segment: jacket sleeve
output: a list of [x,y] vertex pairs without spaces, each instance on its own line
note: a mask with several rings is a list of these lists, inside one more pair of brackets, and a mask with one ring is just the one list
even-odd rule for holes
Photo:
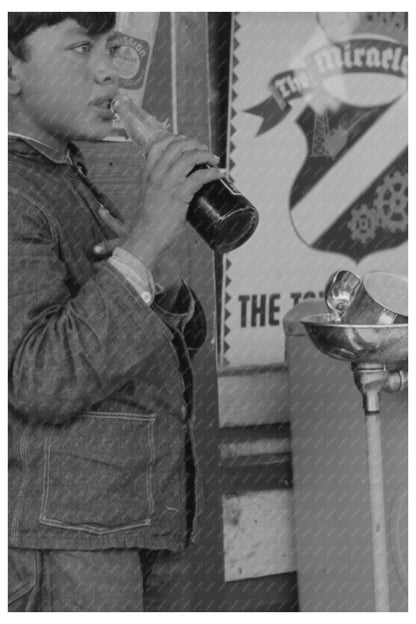
[[159,318],[145,303],[124,277],[107,262],[103,262],[96,272],[73,297],[69,291],[67,269],[60,256],[57,233],[53,222],[45,216],[40,206],[12,194],[9,200],[9,400],[18,412],[30,418],[56,424],[63,422],[113,393],[134,376],[144,359],[171,337],[169,330]]

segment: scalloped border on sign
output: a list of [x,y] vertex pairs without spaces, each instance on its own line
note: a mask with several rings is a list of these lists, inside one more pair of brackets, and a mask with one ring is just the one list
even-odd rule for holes
[[[237,96],[234,86],[238,79],[237,75],[234,71],[239,62],[235,52],[240,45],[235,33],[240,29],[240,25],[237,20],[239,13],[232,13],[231,47],[230,52],[231,56],[230,69],[229,92],[229,109],[227,129],[227,172],[232,180],[232,171],[235,166],[232,156],[235,146],[232,140],[233,135],[236,131],[233,125],[232,121],[237,113],[233,106],[233,104]],[[225,339],[231,330],[227,323],[231,313],[227,305],[232,298],[227,289],[231,283],[231,279],[229,273],[232,263],[227,253],[223,260],[223,271],[222,298],[223,305],[222,318],[221,347],[221,363],[224,367],[229,366],[229,362],[226,356],[226,352],[231,348]]]

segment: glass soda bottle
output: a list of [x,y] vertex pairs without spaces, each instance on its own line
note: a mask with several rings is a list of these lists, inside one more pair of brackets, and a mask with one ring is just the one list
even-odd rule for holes
[[[196,193],[190,203],[186,219],[212,249],[221,254],[232,251],[248,240],[254,232],[258,224],[259,216],[255,208],[234,186],[230,180],[224,178],[207,183]],[[118,95],[112,102],[111,109],[121,120],[130,138],[146,155],[153,143],[160,138],[170,133],[165,125],[139,107],[129,98],[123,95]],[[208,167],[210,165],[203,165],[195,168]]]

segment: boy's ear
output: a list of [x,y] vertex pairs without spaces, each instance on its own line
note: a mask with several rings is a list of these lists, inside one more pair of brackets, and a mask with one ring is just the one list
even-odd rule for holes
[[21,61],[8,49],[8,93],[11,95],[18,95],[21,90],[21,85],[19,68],[22,61]]

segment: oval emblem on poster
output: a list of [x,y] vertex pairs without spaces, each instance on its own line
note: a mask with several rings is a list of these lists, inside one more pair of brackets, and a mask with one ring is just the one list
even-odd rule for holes
[[117,32],[116,35],[119,41],[120,47],[115,58],[115,63],[119,73],[119,88],[139,90],[143,84],[146,71],[146,67],[148,62],[150,46],[147,41],[130,36]]

